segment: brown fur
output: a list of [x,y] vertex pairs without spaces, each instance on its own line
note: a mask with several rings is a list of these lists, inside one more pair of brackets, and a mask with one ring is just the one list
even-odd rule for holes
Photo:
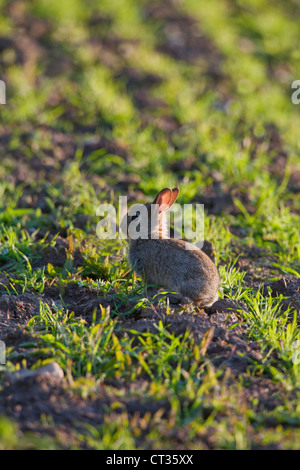
[[[157,207],[157,222],[154,227],[150,228],[150,204],[145,204],[148,210],[149,232],[149,239],[130,239],[129,246],[129,262],[139,276],[144,277],[148,284],[157,284],[167,289],[172,292],[177,292],[184,296],[188,297],[201,307],[208,306],[215,302],[218,298],[217,293],[220,283],[217,269],[212,260],[202,251],[194,246],[192,250],[186,249],[189,243],[179,239],[166,238],[166,229],[164,217],[165,213],[175,201],[179,191],[176,187],[173,191],[167,188],[159,193],[154,202]],[[151,239],[150,237],[154,230],[157,235],[157,239]]]

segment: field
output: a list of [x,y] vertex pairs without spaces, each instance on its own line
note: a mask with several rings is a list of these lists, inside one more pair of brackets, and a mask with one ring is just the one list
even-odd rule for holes
[[[292,83],[300,77],[300,4],[295,0],[277,1],[257,0],[159,0],[52,0],[0,0],[0,79],[6,84],[6,104],[0,104],[0,339],[5,347],[5,362],[0,367],[0,449],[235,449],[300,449],[300,281],[300,105],[292,103]],[[119,196],[127,196],[129,203],[151,201],[162,187],[180,187],[179,204],[202,203],[205,209],[205,252],[214,259],[221,277],[220,299],[211,307],[200,309],[190,302],[173,303],[165,291],[146,297],[143,282],[131,272],[127,256],[127,239],[100,239],[96,234],[98,205],[112,202],[117,208]]]

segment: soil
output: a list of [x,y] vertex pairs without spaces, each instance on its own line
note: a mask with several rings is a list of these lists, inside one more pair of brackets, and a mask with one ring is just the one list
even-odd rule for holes
[[[177,336],[189,331],[194,337],[197,344],[215,367],[230,371],[229,378],[234,385],[234,377],[247,376],[249,384],[242,391],[242,400],[249,404],[256,398],[258,409],[271,410],[282,403],[280,396],[280,386],[263,377],[252,377],[245,373],[253,363],[259,364],[263,360],[258,343],[246,339],[246,328],[241,311],[246,308],[245,304],[223,298],[211,306],[192,314],[190,303],[169,304],[174,313],[167,315],[164,307],[157,303],[148,308],[136,311],[130,316],[125,314],[132,308],[129,304],[122,307],[116,321],[126,330],[134,330],[140,333],[147,331],[156,332],[155,324],[162,320],[169,332]],[[126,411],[130,417],[135,416],[138,421],[143,419],[146,412],[153,415],[161,409],[166,420],[170,413],[170,403],[165,401],[149,402],[138,399],[115,397],[114,387],[126,389],[133,386],[117,380],[109,381],[96,389],[92,396],[84,399],[69,386],[67,377],[62,378],[37,376],[27,380],[11,381],[5,378],[0,394],[0,415],[4,414],[18,422],[22,431],[34,431],[41,435],[63,438],[66,448],[71,444],[83,445],[77,441],[78,432],[83,431],[86,425],[90,424],[96,427],[102,424],[104,415],[116,399],[121,403],[121,411]],[[91,290],[71,283],[62,294],[56,287],[48,287],[42,296],[30,293],[9,296],[3,293],[0,298],[0,317],[1,329],[0,338],[20,355],[24,350],[21,345],[31,340],[30,333],[23,329],[28,320],[38,314],[40,301],[46,302],[50,307],[63,301],[67,309],[86,320],[87,325],[91,323],[94,309],[100,310],[100,303],[104,308],[112,304],[116,292],[110,292],[104,298]],[[292,304],[300,316],[300,279],[292,276],[282,276],[281,279],[263,285],[263,289],[270,288],[273,295],[284,294],[283,307]],[[41,415],[51,417],[55,425],[55,430],[40,421]],[[203,436],[202,445],[213,448],[213,442],[208,435]],[[147,387],[148,381],[146,377],[134,385],[137,391],[141,387]],[[180,431],[174,436],[174,440],[180,447]],[[7,286],[8,280],[5,275],[1,274],[0,281]]]
[[[138,393],[149,385],[146,378],[130,385],[118,380],[105,384],[112,389],[108,393],[105,386],[98,386],[92,396],[83,398],[71,388],[66,377],[62,379],[36,376],[34,379],[12,382],[6,377],[0,391],[0,415],[7,415],[19,424],[21,431],[31,431],[52,436],[59,436],[66,448],[78,441],[77,432],[84,431],[87,424],[98,426],[103,423],[103,416],[115,401],[120,401],[122,411],[127,411],[130,417],[136,416],[139,423],[147,412],[153,415],[162,409],[162,418],[170,416],[170,402],[163,401],[149,402],[124,394],[122,400],[116,391],[135,389]],[[130,317],[131,303],[120,306],[117,321],[123,328],[141,333],[147,331],[156,332],[155,324],[161,319],[169,332],[177,336],[189,331],[214,366],[230,371],[230,380],[244,376],[253,363],[260,363],[262,359],[258,343],[246,341],[246,328],[241,311],[246,308],[244,304],[225,298],[216,302],[213,306],[193,313],[189,303],[170,304],[172,312],[169,316],[160,304],[154,304],[147,309],[136,310]],[[9,179],[12,184],[24,184],[24,191],[18,207],[39,207],[47,213],[47,189],[42,183],[32,196],[31,182],[59,182],[64,168],[72,161],[79,141],[83,148],[82,170],[88,169],[88,155],[100,149],[119,156],[127,162],[131,161],[130,152],[122,143],[102,136],[91,138],[97,127],[82,126],[76,119],[71,106],[67,114],[74,123],[74,131],[65,132],[43,125],[23,130],[20,135],[20,147],[7,151],[11,132],[3,126],[0,130],[0,149],[11,169]],[[0,340],[20,354],[24,351],[22,344],[31,340],[30,333],[23,328],[31,318],[39,313],[40,300],[47,303],[50,308],[63,302],[67,309],[91,323],[94,310],[100,311],[100,306],[109,307],[117,301],[116,292],[112,291],[103,297],[93,290],[69,283],[62,293],[56,286],[47,286],[43,294],[23,293],[16,295],[0,294]],[[145,9],[145,19],[158,22],[158,50],[179,60],[200,65],[211,78],[211,86],[218,88],[224,100],[228,99],[227,79],[222,70],[222,56],[214,45],[195,24],[194,20],[178,11],[174,2],[167,1]],[[162,82],[162,78],[154,74],[144,74],[127,66],[126,55],[136,42],[109,35],[101,39],[92,37],[87,45],[104,64],[109,64],[117,79],[124,81],[144,124],[151,123],[168,134],[171,141],[172,135],[182,124],[169,113],[166,103],[153,97],[150,92]],[[22,15],[21,2],[11,2],[7,8],[18,31],[16,38],[0,37],[0,65],[5,65],[6,50],[14,51],[16,63],[21,63],[28,77],[38,61],[46,57],[45,73],[51,76],[72,72],[75,66],[72,60],[49,40],[51,26],[45,21]],[[252,288],[262,287],[265,293],[270,289],[273,296],[283,295],[282,308],[292,307],[300,318],[300,278],[278,274],[279,280],[267,283],[263,281],[272,270],[271,259],[262,260],[262,252],[253,249],[239,258],[237,266],[246,272],[245,283]],[[211,184],[203,195],[196,197],[194,202],[203,203],[210,214],[239,214],[233,198],[239,198],[250,213],[254,211],[247,192],[225,187],[218,172],[213,172]],[[281,404],[280,387],[267,378],[247,376],[249,383],[243,390],[241,399],[250,405],[257,398],[257,408],[271,410]],[[266,152],[273,157],[270,171],[282,181],[287,164],[287,156],[276,128],[271,124],[261,139],[267,143]],[[43,254],[43,264],[50,262],[57,266],[64,266],[68,241],[60,234],[56,247]],[[36,156],[29,160],[23,150],[24,145],[34,148],[35,136],[38,131],[42,138],[50,135],[50,145],[41,159]],[[139,178],[131,175],[117,175],[116,189],[129,190],[130,198],[137,199],[142,193],[129,189],[139,183]],[[177,173],[195,168],[195,157],[187,157],[186,161],[170,163],[172,170]],[[291,174],[288,184],[293,191],[300,192],[300,174]],[[182,442],[186,442],[181,430],[175,430],[171,436],[179,449]],[[208,448],[213,448],[213,438],[209,433],[202,438],[201,444]],[[62,104],[64,98],[59,93],[49,98],[49,105]],[[95,16],[91,21],[91,30],[109,19]],[[213,260],[213,245],[207,241],[203,249]],[[52,419],[55,426],[44,425],[40,416],[47,416]],[[10,282],[5,274],[0,273],[0,283],[8,287]],[[157,116],[155,110],[163,110],[163,115]],[[142,433],[139,444],[150,445],[144,442]]]

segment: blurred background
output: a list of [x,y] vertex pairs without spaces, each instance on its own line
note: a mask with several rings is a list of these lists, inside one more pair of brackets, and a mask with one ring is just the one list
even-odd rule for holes
[[[64,1],[52,0],[10,1],[0,0],[0,79],[6,83],[6,105],[1,105],[0,150],[0,207],[4,222],[21,216],[26,227],[58,230],[64,235],[76,227],[86,232],[94,230],[95,209],[101,200],[115,201],[118,194],[128,195],[130,201],[151,199],[162,187],[180,185],[182,202],[203,202],[209,214],[220,218],[219,238],[223,227],[229,225],[232,234],[260,245],[275,247],[280,243],[280,250],[294,259],[300,256],[296,245],[300,208],[300,165],[299,146],[300,108],[291,101],[293,80],[300,79],[299,19],[300,5],[294,0],[269,2],[265,0],[159,1],[138,0]],[[287,223],[290,236],[279,243]]]

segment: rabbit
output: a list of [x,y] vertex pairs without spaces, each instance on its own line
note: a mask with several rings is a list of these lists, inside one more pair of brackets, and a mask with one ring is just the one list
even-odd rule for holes
[[[126,228],[129,241],[129,262],[137,275],[144,278],[147,284],[155,284],[165,288],[169,291],[178,293],[182,296],[190,298],[199,308],[211,305],[218,300],[217,292],[220,285],[219,275],[216,267],[212,260],[199,248],[181,239],[169,238],[167,231],[166,213],[174,203],[179,193],[179,188],[170,189],[166,188],[159,192],[153,203],[153,211],[155,215],[151,217],[151,203],[143,204],[147,211],[138,211],[131,217],[129,211],[122,221],[122,226]],[[146,237],[130,238],[129,227],[133,220],[141,225],[146,222]]]

